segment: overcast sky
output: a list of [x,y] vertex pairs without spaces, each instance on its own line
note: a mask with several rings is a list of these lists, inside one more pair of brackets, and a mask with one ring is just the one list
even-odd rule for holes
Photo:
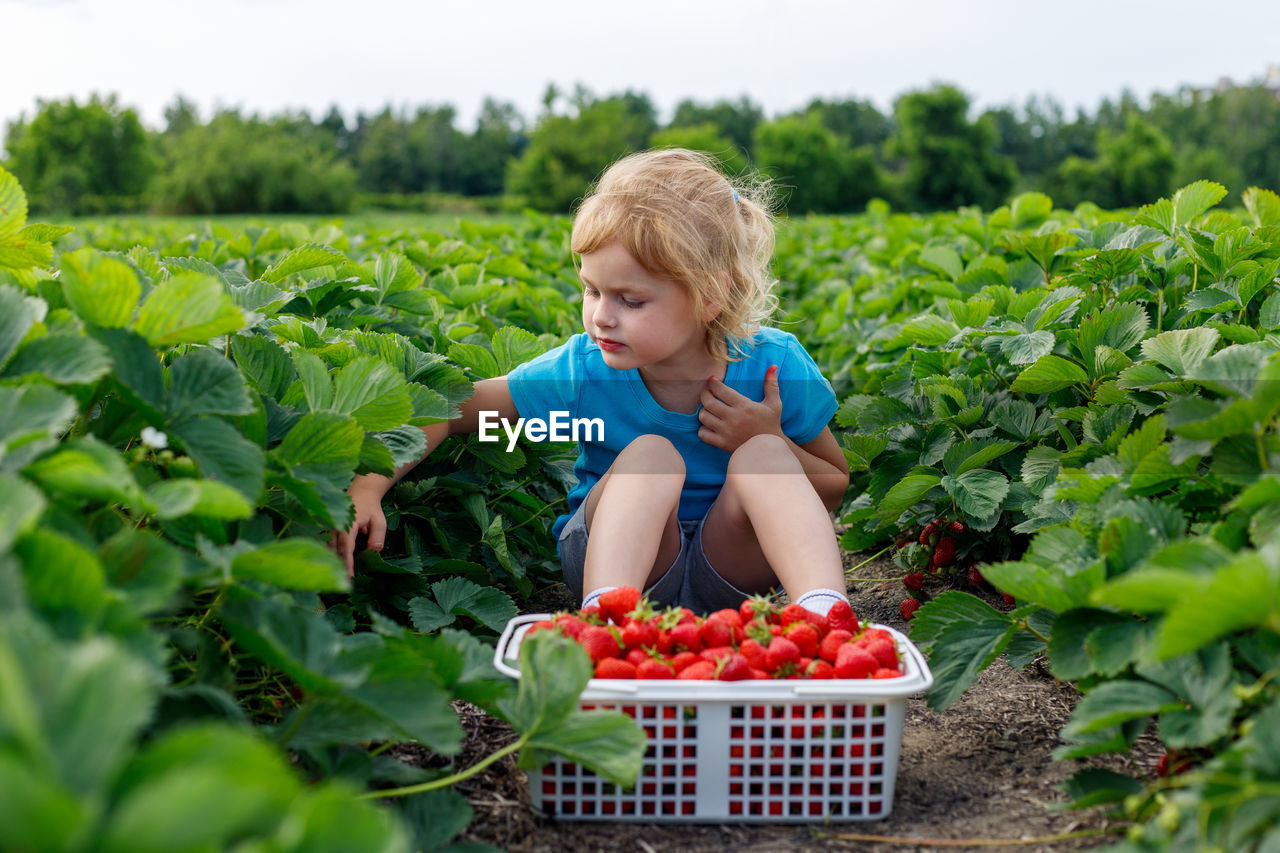
[[1280,2],[1273,0],[1129,2],[1122,0],[1055,2],[1036,0],[731,0],[617,2],[573,0],[466,0],[403,2],[384,0],[0,0],[0,32],[5,33],[0,84],[0,123],[34,113],[38,99],[85,98],[92,92],[115,93],[151,127],[162,126],[164,106],[180,93],[196,103],[205,119],[218,104],[261,113],[304,108],[317,117],[335,103],[349,119],[384,107],[453,104],[460,128],[470,129],[485,95],[515,103],[528,119],[536,118],[548,82],[569,90],[578,82],[603,95],[629,88],[650,94],[664,120],[683,97],[704,101],[747,94],[771,116],[797,108],[815,96],[868,99],[887,112],[896,96],[941,80],[958,85],[979,107],[1024,103],[1029,94],[1053,95],[1070,110],[1089,109],[1128,88],[1144,100],[1152,91],[1173,92],[1180,84],[1211,85],[1224,75],[1241,82],[1259,79],[1280,59]]

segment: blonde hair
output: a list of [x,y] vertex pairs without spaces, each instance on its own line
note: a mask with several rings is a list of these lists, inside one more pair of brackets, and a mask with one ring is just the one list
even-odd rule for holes
[[[701,317],[710,303],[718,304],[721,312],[706,325],[706,350],[720,362],[745,359],[756,331],[773,313],[778,303],[768,265],[775,245],[770,186],[765,178],[755,177],[732,181],[719,171],[712,156],[684,149],[661,149],[630,154],[609,167],[578,208],[572,229],[571,250],[576,255],[587,254],[617,240],[649,273],[684,286],[693,303],[694,315]],[[729,284],[726,293],[722,276],[727,273]]]

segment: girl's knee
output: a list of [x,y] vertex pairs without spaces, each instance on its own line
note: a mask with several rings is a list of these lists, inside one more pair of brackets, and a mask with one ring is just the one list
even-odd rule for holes
[[640,466],[641,470],[648,473],[678,475],[682,480],[686,472],[683,458],[672,442],[665,437],[653,434],[645,434],[637,437],[628,444],[619,455],[619,459],[626,457],[629,463]]
[[728,465],[728,474],[735,475],[769,473],[803,473],[803,469],[788,446],[786,440],[780,436],[765,434],[760,434],[749,439],[732,452]]

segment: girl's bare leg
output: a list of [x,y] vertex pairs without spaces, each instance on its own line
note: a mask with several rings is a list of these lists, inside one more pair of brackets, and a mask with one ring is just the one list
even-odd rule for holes
[[707,515],[702,532],[703,549],[716,571],[738,588],[750,592],[762,591],[781,583],[793,602],[806,592],[816,589],[845,590],[842,561],[830,515],[792,452],[780,437],[759,434],[741,445],[731,456],[723,489]]
[[589,535],[585,560],[583,594],[604,586],[631,586],[642,590],[662,577],[678,555],[681,541],[677,512],[685,475],[683,458],[668,439],[654,435],[638,436],[619,454],[603,477],[593,486],[585,502],[585,518]]

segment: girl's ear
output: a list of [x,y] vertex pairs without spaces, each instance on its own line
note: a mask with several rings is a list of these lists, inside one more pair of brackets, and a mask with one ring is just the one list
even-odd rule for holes
[[704,298],[704,310],[701,319],[703,323],[710,323],[722,312],[724,299],[730,291],[730,279],[727,272],[721,272],[716,279],[719,291],[706,294]]

